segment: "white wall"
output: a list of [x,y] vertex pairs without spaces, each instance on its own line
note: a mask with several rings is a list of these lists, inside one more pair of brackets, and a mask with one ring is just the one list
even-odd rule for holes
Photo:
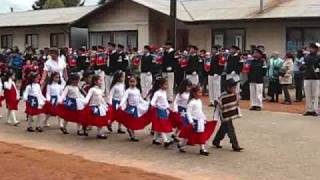
[[0,28],[0,35],[11,34],[13,35],[13,46],[17,46],[22,50],[24,49],[25,43],[25,35],[28,34],[38,34],[38,45],[41,49],[46,47],[50,47],[50,34],[53,33],[64,33],[65,35],[65,46],[69,46],[69,36],[68,29],[66,26],[56,25],[58,26],[42,27],[28,27],[18,28],[20,27],[12,28]]

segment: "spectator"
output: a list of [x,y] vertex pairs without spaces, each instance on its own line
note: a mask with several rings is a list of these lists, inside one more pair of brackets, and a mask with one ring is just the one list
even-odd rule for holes
[[292,83],[292,79],[293,79],[292,75],[293,71],[293,63],[294,57],[291,53],[287,53],[285,59],[285,60],[282,67],[280,71],[280,78],[279,76],[280,84],[282,85],[284,93],[284,97],[285,99],[283,103],[288,105],[292,104],[291,97],[288,89],[289,87]]
[[279,93],[280,94],[282,93],[282,89],[280,84],[279,81],[279,72],[282,66],[283,62],[283,60],[279,57],[279,53],[277,52],[273,52],[269,61],[268,70],[269,84],[268,91],[268,95],[271,97],[270,102],[278,102]]
[[295,58],[294,65],[294,78],[296,94],[296,102],[301,102],[303,98],[303,88],[304,72],[300,70],[301,65],[302,66],[304,59],[304,55],[303,50],[298,50],[297,53],[297,57]]

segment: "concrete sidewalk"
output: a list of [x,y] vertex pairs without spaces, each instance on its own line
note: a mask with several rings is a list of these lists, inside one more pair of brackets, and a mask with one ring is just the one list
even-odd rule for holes
[[[42,133],[29,133],[25,131],[26,122],[25,121],[18,127],[13,127],[5,124],[5,120],[3,117],[0,124],[0,141],[19,144],[30,147],[55,151],[60,153],[77,155],[85,158],[91,160],[125,166],[135,167],[154,172],[168,174],[188,180],[201,179],[205,180],[218,179],[278,179],[296,179],[298,180],[319,179],[320,175],[320,152],[319,148],[320,140],[320,122],[319,118],[307,118],[300,115],[294,114],[263,112],[249,112],[243,109],[243,118],[235,121],[235,126],[241,146],[245,148],[244,152],[238,153],[232,152],[227,138],[223,143],[225,149],[219,150],[209,146],[210,157],[198,156],[199,150],[197,146],[185,148],[188,153],[182,154],[178,153],[173,145],[168,151],[162,147],[151,145],[152,138],[149,134],[149,129],[137,133],[141,142],[134,143],[127,140],[127,135],[109,134],[108,140],[99,140],[95,139],[96,129],[91,130],[89,137],[79,137],[75,135],[75,125],[69,126],[70,135],[62,135],[58,128],[56,119],[51,119],[51,127]],[[25,119],[24,113],[18,113],[18,120]],[[211,117],[212,111],[206,108],[207,117]]]

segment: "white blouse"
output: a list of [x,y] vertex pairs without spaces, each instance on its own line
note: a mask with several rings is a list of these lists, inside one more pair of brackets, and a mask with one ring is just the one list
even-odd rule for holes
[[91,88],[90,89],[85,99],[85,104],[89,104],[89,106],[98,106],[99,112],[100,112],[100,116],[105,116],[107,113],[108,107],[104,99],[104,94],[100,87],[95,86]]
[[28,101],[28,96],[32,96],[36,98],[37,98],[38,104],[38,108],[40,108],[45,104],[46,98],[43,96],[40,85],[37,83],[31,83],[33,84],[29,84],[26,88],[23,94],[23,99],[26,101]]
[[138,111],[138,115],[139,117],[144,114],[144,113],[148,111],[149,105],[149,103],[145,101],[142,97],[139,89],[137,88],[128,88],[125,92],[122,99],[121,98],[120,106],[122,110],[126,110],[125,109],[127,105],[127,104],[131,106],[136,106]]
[[9,80],[5,82],[4,83],[4,89],[7,90],[11,90],[11,88],[15,88],[16,92],[17,100],[21,99],[20,98],[20,96],[17,89],[14,81],[10,78],[9,79]]
[[51,102],[49,101],[51,101],[51,96],[57,96],[58,98],[58,100],[61,95],[63,91],[63,87],[64,88],[62,85],[55,82],[52,82],[54,83],[48,85],[47,87],[46,96],[47,101]]
[[203,114],[203,110],[202,101],[199,99],[193,99],[188,103],[187,110],[187,115],[189,122],[190,123],[194,124],[194,120],[196,120],[198,121],[198,125],[197,130],[199,132],[204,132],[205,125],[206,121],[206,117],[204,113]]
[[65,83],[63,76],[64,75],[63,73],[67,65],[65,61],[61,58],[59,57],[57,61],[53,60],[51,60],[53,59],[49,56],[47,61],[45,62],[44,66],[44,70],[47,71],[49,76],[53,73],[55,72],[60,74],[61,79],[63,86]]
[[72,98],[76,99],[77,110],[81,110],[84,109],[85,100],[83,95],[82,95],[78,86],[73,86],[70,85],[66,86],[58,102],[61,103],[66,99],[66,97]]
[[190,94],[189,92],[184,92],[181,94],[177,94],[174,102],[174,109],[177,113],[178,110],[178,106],[180,106],[184,108],[187,108],[189,98]]
[[166,91],[159,89],[161,90],[156,91],[153,96],[151,101],[151,105],[163,110],[168,109],[170,107],[168,102],[167,95]]
[[121,101],[121,100],[124,95],[125,91],[125,87],[124,83],[117,83],[111,88],[109,96],[109,104],[113,104],[112,103],[113,98],[115,100]]

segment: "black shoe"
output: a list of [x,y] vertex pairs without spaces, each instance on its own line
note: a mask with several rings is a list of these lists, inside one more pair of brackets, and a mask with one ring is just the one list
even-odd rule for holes
[[255,106],[253,106],[248,109],[251,111],[256,111],[257,109],[256,108],[258,107]]
[[36,127],[35,131],[36,130],[38,132],[43,132],[43,129],[40,127]]
[[272,99],[268,101],[271,102],[272,102],[272,103],[277,101],[273,100],[275,99]]
[[103,135],[97,135],[96,138],[99,139],[107,139],[107,136]]
[[177,148],[178,148],[179,152],[183,153],[187,153],[186,152],[183,147],[179,144],[178,143]]
[[219,149],[223,148],[220,144],[213,142],[212,145]]
[[150,135],[154,136],[152,135],[154,135],[154,131],[152,129],[150,132]]
[[168,141],[170,142],[165,142],[164,145],[165,148],[167,148],[174,143],[172,142],[174,141]]
[[125,134],[125,131],[121,130],[123,129],[118,129],[117,132],[119,134]]
[[260,107],[256,107],[256,109],[254,110],[258,111],[262,111],[262,108]]
[[214,105],[215,104],[211,103],[207,106],[210,107],[214,107]]
[[113,132],[112,126],[110,125],[108,125],[107,128],[109,132]]
[[32,127],[28,127],[27,130],[29,132],[35,132],[35,131]]
[[312,112],[311,116],[316,116],[314,117],[318,116],[318,113],[314,112]]
[[81,130],[77,130],[77,135],[80,136],[84,136],[84,134]]
[[83,127],[83,134],[84,136],[88,136],[87,128],[85,127]]
[[17,126],[21,123],[19,122],[16,123],[12,125],[17,127],[19,127]]
[[155,140],[154,141],[153,139],[152,144],[157,145],[161,145],[161,143]]
[[63,134],[69,134],[66,129],[66,128],[61,127],[60,130]]
[[130,137],[130,141],[137,142],[140,140],[135,137]]
[[200,150],[200,155],[209,156],[210,153],[204,150]]
[[238,147],[233,147],[233,151],[238,152],[242,152],[240,151],[244,150],[244,148]]
[[313,113],[308,111],[309,112],[306,112],[302,115],[307,116],[312,116]]
[[175,143],[176,143],[180,142],[176,135],[171,135],[171,137]]

